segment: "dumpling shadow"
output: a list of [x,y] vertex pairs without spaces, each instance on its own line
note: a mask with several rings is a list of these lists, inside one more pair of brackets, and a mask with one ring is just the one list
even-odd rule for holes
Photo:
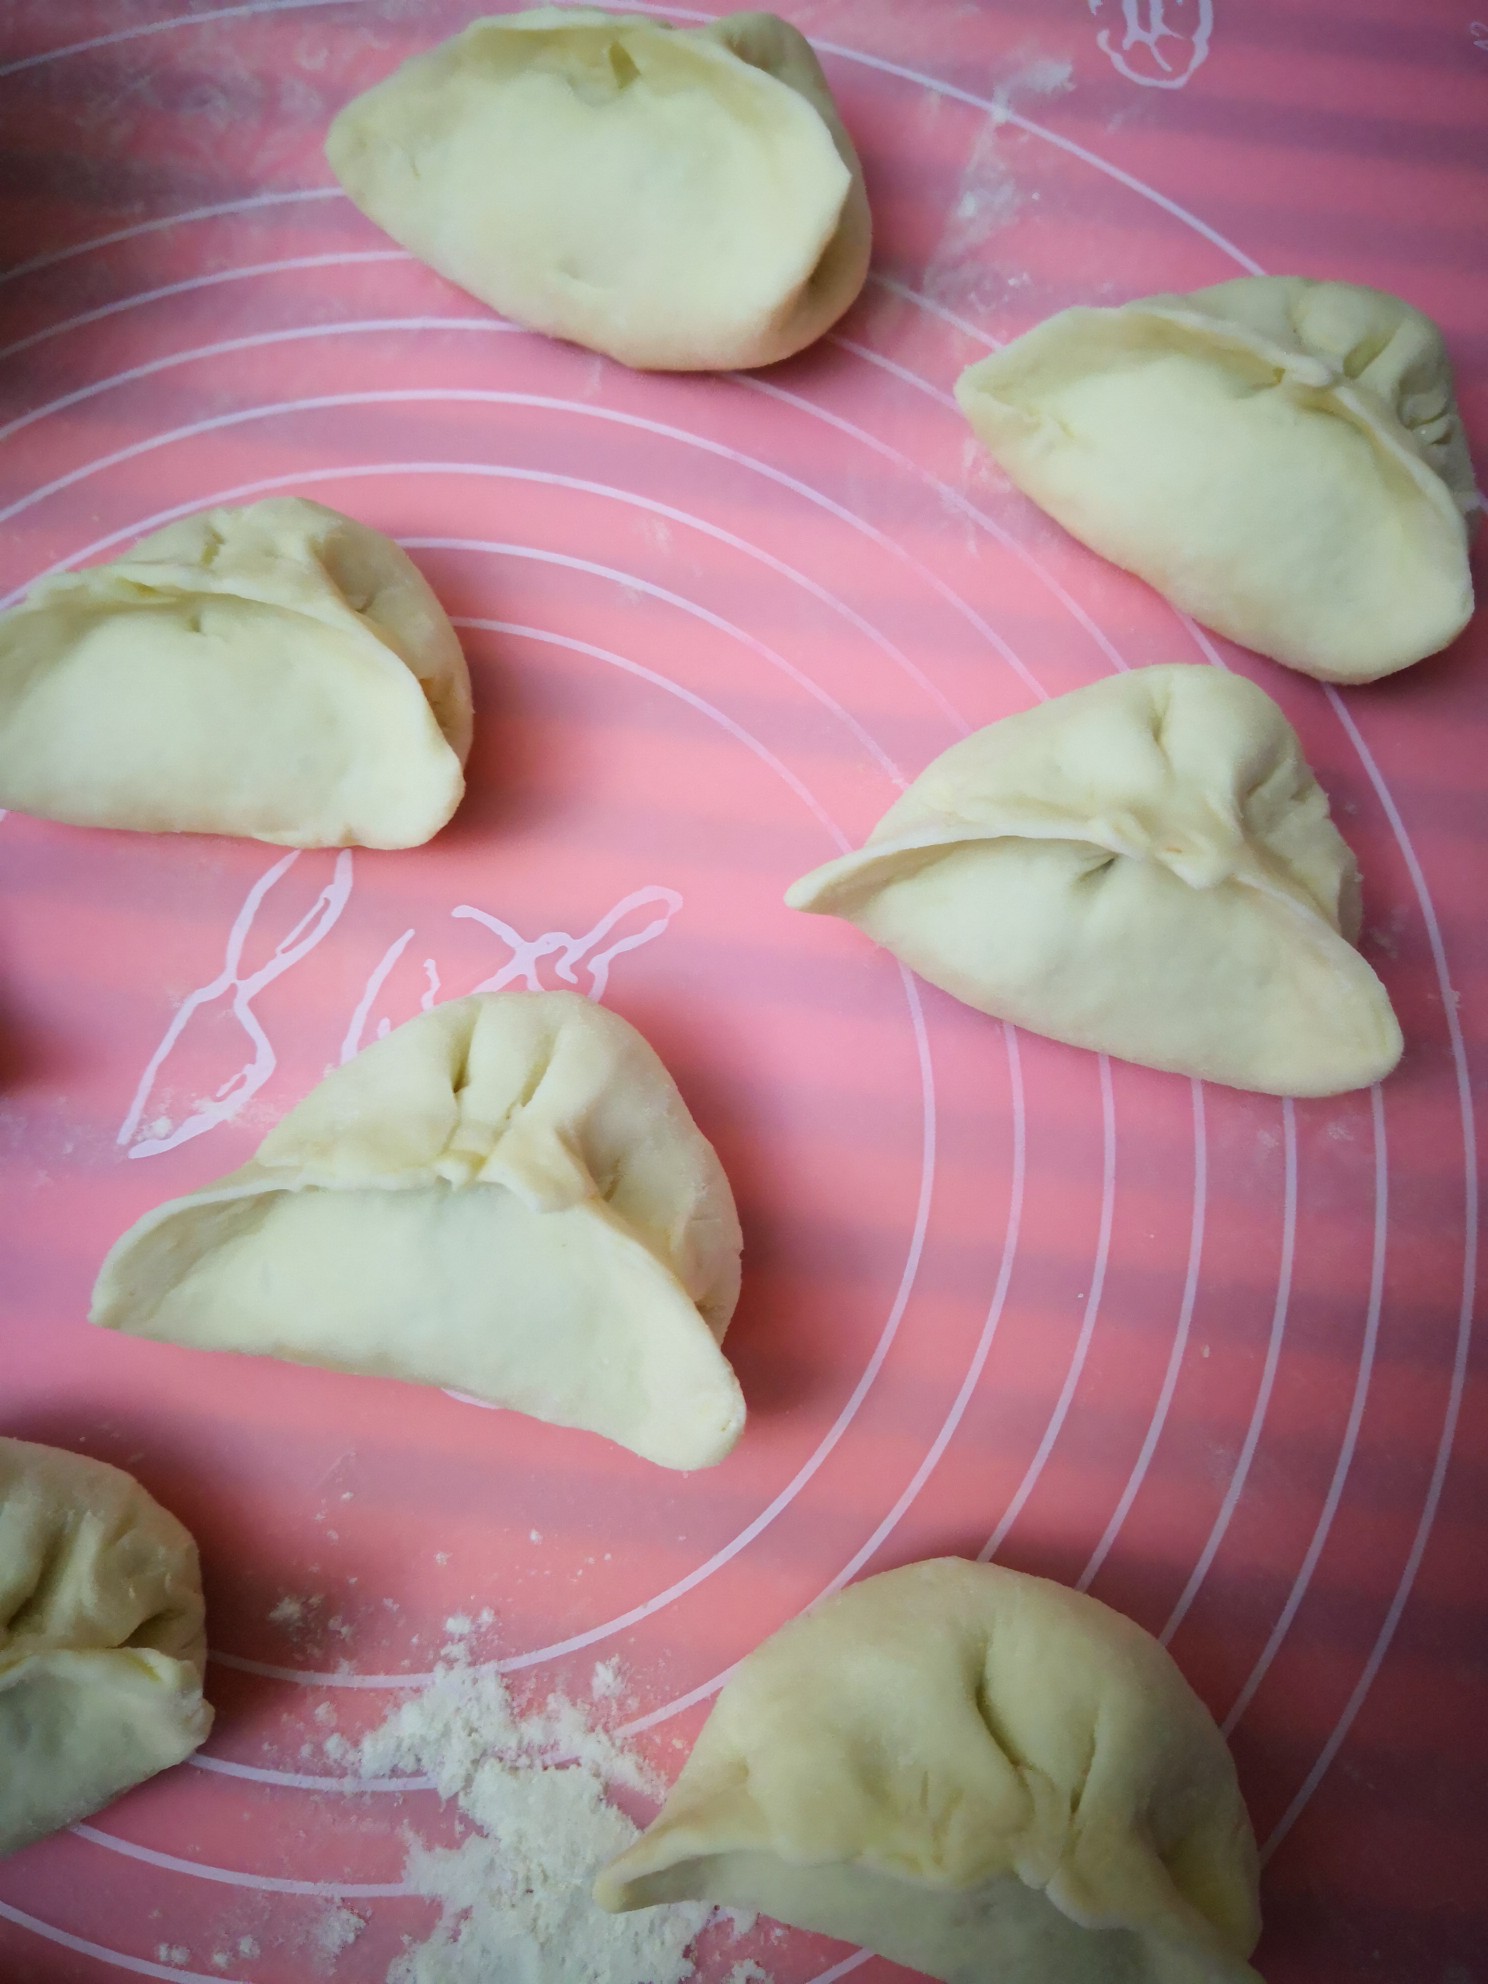
[[100,1427],[93,1413],[68,1414],[57,1408],[7,1417],[2,1430],[7,1436],[60,1448],[87,1458],[106,1462],[130,1474],[197,1538],[206,1562],[211,1539],[231,1537],[239,1532],[244,1511],[217,1487],[210,1427],[204,1423],[198,1447],[188,1445],[179,1416],[164,1410],[146,1415],[110,1412],[106,1426]]
[[486,654],[476,644],[487,637],[460,631],[470,670],[474,719],[472,747],[465,768],[465,793],[451,821],[436,838],[432,846],[467,856],[474,855],[489,836],[534,823],[551,809],[552,800],[538,776],[538,754],[522,749],[521,739],[534,718],[529,698],[523,695],[520,671],[503,665],[499,653]]
[[78,1052],[69,1050],[66,1034],[45,1024],[41,1017],[21,1006],[7,985],[4,956],[0,953],[0,1097],[43,1083],[54,1082],[75,1071],[81,1064]]
[[797,1333],[795,1318],[771,1300],[758,1269],[771,1250],[764,1208],[769,1204],[768,1138],[746,1082],[730,1073],[702,1023],[691,1020],[682,1000],[626,997],[616,1007],[658,1051],[678,1084],[688,1109],[717,1152],[733,1191],[743,1231],[743,1274],[740,1298],[724,1341],[724,1350],[739,1377],[750,1414],[755,1420],[797,1409],[810,1401],[789,1348]]
[[[96,1416],[42,1410],[7,1419],[0,1432],[119,1466],[189,1530],[199,1550],[206,1614],[207,1663],[204,1692],[216,1715],[208,1750],[271,1757],[285,1752],[286,1720],[298,1711],[302,1691],[272,1678],[219,1663],[214,1653],[250,1654],[259,1659],[283,1660],[283,1647],[263,1634],[263,1593],[293,1591],[304,1584],[304,1566],[275,1550],[253,1505],[221,1486],[213,1421],[207,1415],[188,1424],[165,1411],[110,1411],[104,1427]],[[338,1545],[334,1569],[316,1572],[315,1631],[295,1639],[293,1660],[327,1668],[344,1663],[348,1644],[335,1637],[343,1614],[366,1613],[380,1568],[348,1535]],[[245,1545],[251,1539],[251,1565],[245,1568]]]

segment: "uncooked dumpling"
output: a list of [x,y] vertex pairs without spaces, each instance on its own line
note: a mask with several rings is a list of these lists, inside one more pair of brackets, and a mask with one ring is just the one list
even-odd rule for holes
[[957,743],[933,762],[879,822],[864,848],[810,873],[786,893],[792,907],[845,917],[926,978],[969,1004],[1043,1035],[1152,1066],[1275,1095],[1325,1095],[1368,1085],[1387,1074],[1401,1055],[1401,1034],[1382,983],[1352,944],[1361,924],[1359,872],[1282,712],[1261,690],[1239,676],[1197,665],[1131,670],[1004,719]]
[[303,498],[275,498],[248,506],[210,510],[165,527],[112,563],[44,579],[0,624],[0,806],[85,826],[240,835],[291,846],[409,847],[425,842],[447,822],[461,799],[471,735],[471,687],[457,636],[426,582],[401,548],[368,527]]
[[947,1558],[887,1572],[849,1588],[781,1630],[745,1660],[725,1686],[658,1820],[598,1878],[597,1900],[614,1911],[691,1898],[746,1910],[855,1943],[950,1984],[1259,1984],[1246,1960],[1258,1937],[1257,1853],[1230,1755],[1215,1723],[1164,1649],[1142,1629],[1096,1600],[1027,1574]]
[[93,1295],[92,1321],[138,1335],[440,1385],[559,1424],[593,1429],[661,1464],[687,1470],[716,1463],[731,1450],[744,1424],[744,1400],[720,1344],[738,1297],[741,1235],[727,1178],[657,1055],[627,1022],[573,993],[505,993],[460,999],[412,1020],[329,1076],[266,1137],[252,1162],[214,1185],[148,1213],[109,1252]]
[[97,1460],[11,1438],[0,1438],[0,1855],[16,1850],[101,1808],[129,1788],[186,1758],[207,1738],[213,1714],[201,1695],[205,1653],[203,1599],[196,1547],[188,1531],[125,1472]]
[[1398,298],[1368,288],[1289,277],[1246,277],[1184,295],[1161,295],[1115,308],[1070,308],[964,373],[956,394],[976,433],[1016,484],[1085,544],[1147,580],[1184,611],[1236,641],[1321,679],[1354,684],[1394,672],[1448,645],[1473,613],[1467,526],[1478,504],[1445,349],[1436,325]]
[[546,8],[476,21],[455,39],[411,60],[340,113],[327,139],[328,160],[355,204],[420,259],[514,321],[604,352],[634,368],[676,370],[751,368],[783,359],[818,338],[853,302],[867,274],[871,229],[861,170],[811,47],[796,30],[769,13],[742,13],[693,29],[588,9]]

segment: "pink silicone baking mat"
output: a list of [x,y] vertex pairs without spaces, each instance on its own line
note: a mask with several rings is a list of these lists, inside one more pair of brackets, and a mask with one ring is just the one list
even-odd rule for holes
[[[406,1835],[449,1836],[431,1791],[359,1783],[324,1755],[327,1727],[355,1736],[432,1667],[452,1616],[496,1615],[468,1644],[527,1689],[587,1692],[596,1660],[620,1659],[640,1742],[671,1772],[729,1665],[817,1595],[861,1574],[943,1551],[988,1556],[1088,1587],[1161,1635],[1229,1732],[1266,1858],[1263,1970],[1273,1984],[1479,1984],[1485,1953],[1485,1389],[1468,1336],[1475,1285],[1475,1090],[1488,1066],[1483,783],[1488,775],[1488,620],[1444,656],[1384,686],[1341,695],[1213,639],[1063,536],[981,460],[948,394],[961,367],[1050,311],[1272,269],[1395,288],[1444,325],[1480,464],[1488,450],[1488,26],[1455,0],[823,0],[799,6],[865,160],[877,227],[874,275],[833,336],[757,377],[647,377],[510,327],[396,250],[332,186],[319,144],[339,104],[479,11],[466,0],[280,0],[176,13],[152,0],[11,0],[0,86],[6,272],[0,290],[0,589],[101,557],[195,507],[292,490],[344,509],[406,543],[464,632],[478,704],[469,796],[452,828],[415,853],[279,852],[251,842],[82,832],[13,815],[0,821],[0,1425],[127,1465],[196,1531],[207,1575],[216,1730],[199,1758],[0,1867],[3,1984],[90,1984],[108,1971],[253,1984],[376,1980],[436,1913],[401,1887]],[[655,1042],[733,1178],[747,1234],[745,1295],[728,1341],[752,1415],[737,1453],[703,1476],[670,1475],[600,1441],[411,1387],[104,1336],[83,1319],[105,1246],[148,1206],[230,1170],[331,1065],[432,1002],[481,987],[569,984],[608,1002]],[[1298,1105],[1188,1083],[1014,1033],[916,982],[847,926],[785,911],[784,885],[864,834],[907,778],[964,731],[1131,664],[1174,660],[1239,668],[1280,699],[1366,873],[1366,946],[1405,1024],[1406,1059],[1382,1090]],[[815,1937],[749,1941],[703,1962],[709,1984],[752,1949],[781,1984],[906,1974]],[[333,1963],[321,1932],[338,1903],[368,1925]]]

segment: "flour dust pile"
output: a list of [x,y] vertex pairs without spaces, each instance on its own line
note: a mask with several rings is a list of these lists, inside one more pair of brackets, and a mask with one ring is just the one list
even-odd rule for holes
[[591,1899],[590,1884],[600,1865],[635,1839],[638,1829],[606,1794],[611,1787],[657,1800],[664,1788],[646,1766],[575,1704],[556,1696],[536,1711],[518,1715],[500,1675],[456,1663],[437,1670],[433,1681],[355,1748],[356,1761],[364,1774],[419,1773],[432,1777],[442,1799],[454,1802],[469,1832],[453,1849],[411,1843],[404,1875],[412,1889],[440,1904],[439,1924],[427,1941],[409,1948],[389,1972],[388,1984],[680,1984],[696,1975],[688,1949],[714,1913],[706,1904],[677,1904],[618,1917],[603,1913]]

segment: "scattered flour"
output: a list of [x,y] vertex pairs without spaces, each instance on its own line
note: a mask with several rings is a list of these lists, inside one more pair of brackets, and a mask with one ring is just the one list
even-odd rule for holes
[[305,1609],[304,1601],[290,1594],[285,1594],[267,1615],[271,1623],[294,1626],[303,1620]]
[[185,1946],[162,1943],[157,1946],[156,1956],[159,1963],[178,1967],[183,1966],[190,1960],[190,1950]]
[[752,1959],[747,1959],[733,1967],[727,1980],[727,1984],[772,1984],[771,1975]]
[[240,1957],[249,1960],[257,1959],[261,1953],[260,1947],[255,1938],[250,1935],[240,1937],[237,1944],[237,1952]]
[[591,1696],[597,1702],[614,1700],[622,1693],[625,1683],[622,1666],[617,1659],[613,1658],[595,1664],[591,1680]]
[[318,1923],[313,1938],[317,1951],[323,1958],[333,1961],[359,1937],[366,1925],[366,1918],[347,1906],[341,1905],[328,1910]]
[[1073,66],[1070,61],[1047,58],[1036,58],[1027,62],[994,89],[994,121],[1005,121],[1008,113],[1019,96],[1060,94],[1073,88]]
[[359,1761],[364,1774],[428,1773],[442,1798],[454,1801],[471,1831],[452,1850],[411,1842],[403,1876],[412,1889],[440,1904],[440,1923],[427,1941],[409,1948],[388,1973],[388,1984],[630,1984],[681,1984],[695,1973],[687,1949],[714,1913],[706,1904],[681,1904],[610,1917],[594,1904],[589,1888],[599,1866],[637,1837],[637,1828],[606,1796],[610,1785],[657,1798],[662,1790],[653,1773],[612,1735],[594,1726],[581,1707],[558,1696],[519,1719],[501,1676],[456,1663],[440,1668],[431,1683],[361,1742]]
[[995,238],[1012,224],[1027,200],[1038,200],[1038,190],[1020,185],[1012,169],[1017,140],[1010,145],[1004,128],[1013,120],[1020,98],[1053,96],[1074,86],[1071,63],[1033,57],[1004,77],[994,89],[990,115],[979,130],[947,210],[945,225],[926,266],[922,287],[931,300],[980,318],[996,310],[1009,290],[1026,286],[1027,273],[998,265],[991,251]]

